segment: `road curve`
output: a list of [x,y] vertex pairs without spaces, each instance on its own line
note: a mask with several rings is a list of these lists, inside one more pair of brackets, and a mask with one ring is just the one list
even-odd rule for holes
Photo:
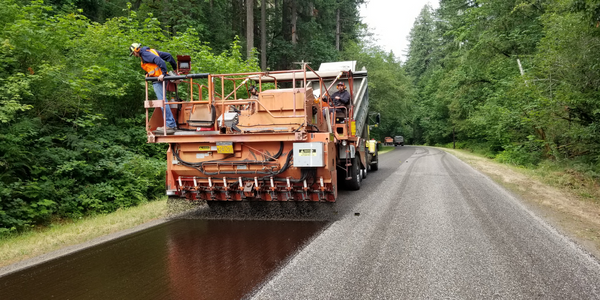
[[360,191],[352,193],[342,193],[340,200],[343,215],[297,254],[277,273],[255,291],[252,297],[256,299],[425,299],[600,299],[600,263],[526,208],[515,197],[488,178],[451,155],[437,149],[422,147],[397,147],[400,148],[381,156],[380,171],[369,174]]

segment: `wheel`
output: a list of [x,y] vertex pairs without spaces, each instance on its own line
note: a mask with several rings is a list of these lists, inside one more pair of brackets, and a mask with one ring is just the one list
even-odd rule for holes
[[359,159],[360,158],[356,157],[355,158],[351,160],[352,165],[350,168],[350,175],[351,179],[346,181],[346,185],[349,190],[359,190],[360,188],[361,178],[362,178],[359,165],[360,164]]
[[375,161],[377,162],[370,164],[371,171],[377,171],[378,169],[378,155],[373,157],[377,160]]
[[365,169],[361,169],[362,174],[362,178],[363,180],[367,178],[367,174],[368,172],[367,168],[363,168]]

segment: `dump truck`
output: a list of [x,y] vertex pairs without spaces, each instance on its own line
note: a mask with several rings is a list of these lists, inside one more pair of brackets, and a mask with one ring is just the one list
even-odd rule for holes
[[398,146],[399,145],[404,146],[404,140],[403,136],[395,136],[393,141],[394,145],[394,146]]
[[392,137],[385,137],[384,140],[384,144],[387,146],[392,146],[394,143],[394,141]]
[[[170,197],[185,198],[191,201],[295,201],[336,202],[340,186],[357,191],[368,170],[378,170],[376,149],[369,145],[368,108],[369,104],[367,70],[355,71],[355,61],[323,63],[317,72],[305,63],[300,69],[290,70],[228,74],[190,74],[191,62],[188,56],[178,56],[178,75],[165,77],[163,99],[174,99],[169,102],[149,99],[148,86],[157,78],[146,78],[146,130],[148,143],[167,143],[166,194]],[[346,106],[334,106],[331,97],[339,80],[344,82],[352,98]],[[179,129],[172,134],[156,128],[165,127],[165,109],[171,109]],[[256,86],[258,97],[249,94],[250,86]]]

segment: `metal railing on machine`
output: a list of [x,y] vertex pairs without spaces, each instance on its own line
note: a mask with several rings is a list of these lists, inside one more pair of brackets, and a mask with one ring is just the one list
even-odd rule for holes
[[[162,91],[163,91],[162,100],[149,100],[148,83],[158,81],[158,77],[145,77],[145,99],[146,121],[146,130],[149,130],[149,108],[155,108],[159,107],[162,108],[163,116],[163,121],[164,135],[166,135],[166,106],[172,104],[180,104],[194,102],[203,103],[202,96],[202,91],[203,85],[200,85],[193,82],[193,79],[202,79],[211,77],[209,73],[200,73],[196,74],[191,74],[172,76],[164,76],[162,83],[163,86]],[[167,91],[166,86],[169,81],[185,80],[189,78],[190,90],[190,101],[177,101],[171,102],[165,101]],[[193,88],[194,84],[198,85],[199,101],[193,101]],[[210,84],[208,90],[210,95]]]

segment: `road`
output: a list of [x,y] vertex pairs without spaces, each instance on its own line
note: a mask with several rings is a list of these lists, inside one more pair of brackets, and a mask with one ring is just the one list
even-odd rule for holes
[[241,298],[268,299],[600,299],[600,263],[530,211],[508,192],[452,155],[433,148],[405,146],[380,156],[380,170],[369,174],[359,191],[341,191],[337,204],[301,203],[232,203],[200,210],[183,218],[178,219],[12,273],[0,277],[0,299],[237,299]]
[[600,264],[567,238],[563,236],[520,203],[518,199],[486,177],[451,155],[433,148],[417,147],[405,147],[381,156],[380,171],[369,174],[360,191],[341,193],[340,209],[342,216],[299,252],[276,274],[255,291],[252,298],[260,299],[600,299]]

